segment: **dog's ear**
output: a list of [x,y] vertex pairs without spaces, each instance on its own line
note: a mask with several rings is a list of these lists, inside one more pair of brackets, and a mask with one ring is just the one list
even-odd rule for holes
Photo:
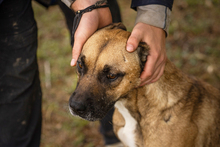
[[140,65],[143,72],[143,69],[147,60],[147,56],[149,55],[149,46],[144,42],[140,42],[137,49],[138,55],[139,56],[141,65]]
[[121,29],[126,31],[127,30],[125,26],[121,23],[120,22],[118,23],[113,23],[106,27],[109,29]]

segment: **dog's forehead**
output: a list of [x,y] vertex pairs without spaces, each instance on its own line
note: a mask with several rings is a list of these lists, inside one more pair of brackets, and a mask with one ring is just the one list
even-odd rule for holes
[[82,54],[86,57],[85,61],[88,66],[92,65],[92,67],[100,66],[100,68],[102,68],[106,65],[110,65],[110,66],[118,64],[123,64],[126,60],[126,64],[129,60],[134,60],[131,58],[135,58],[135,56],[130,53],[129,54],[126,50],[126,43],[128,38],[130,34],[129,32],[119,29],[114,29],[110,30],[103,30],[99,31],[89,38],[85,44],[83,48]]
[[112,48],[113,49],[114,47],[118,47],[118,48],[122,45],[126,44],[127,39],[130,34],[129,32],[119,29],[102,29],[104,30],[100,30],[93,34],[86,42],[83,48],[82,53],[87,56],[89,57],[94,56],[92,57],[97,58],[101,52],[105,49],[106,49],[106,47],[110,45]]

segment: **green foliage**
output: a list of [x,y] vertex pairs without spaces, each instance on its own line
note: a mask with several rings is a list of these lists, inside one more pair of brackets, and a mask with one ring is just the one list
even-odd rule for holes
[[186,0],[189,5],[191,6],[195,6],[200,4],[204,4],[204,0]]

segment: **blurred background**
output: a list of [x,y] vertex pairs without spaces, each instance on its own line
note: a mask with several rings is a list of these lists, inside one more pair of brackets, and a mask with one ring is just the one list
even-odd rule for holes
[[[68,100],[75,88],[77,79],[76,73],[74,68],[70,66],[71,54],[70,38],[68,30],[65,23],[65,19],[61,11],[58,6],[52,6],[47,9],[44,7],[33,1],[33,5],[38,27],[38,58],[41,82],[43,93],[43,123],[41,147],[104,147],[102,137],[99,132],[99,122],[90,122],[71,116],[68,109]],[[220,0],[174,0],[174,3],[172,13],[172,19],[169,30],[169,35],[167,38],[166,46],[168,58],[173,61],[175,65],[186,73],[193,75],[209,83],[220,90]],[[130,32],[132,30],[136,16],[136,12],[130,8],[131,0],[118,0],[122,17],[122,21]]]

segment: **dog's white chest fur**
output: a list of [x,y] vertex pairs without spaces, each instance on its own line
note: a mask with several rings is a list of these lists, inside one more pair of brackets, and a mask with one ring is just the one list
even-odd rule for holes
[[115,106],[122,115],[124,117],[125,121],[125,125],[124,127],[119,129],[118,134],[118,136],[120,139],[126,146],[131,147],[136,147],[135,138],[136,138],[135,135],[135,131],[137,126],[137,122],[131,115],[128,110],[124,105],[124,101],[119,101],[117,102],[116,102]]

